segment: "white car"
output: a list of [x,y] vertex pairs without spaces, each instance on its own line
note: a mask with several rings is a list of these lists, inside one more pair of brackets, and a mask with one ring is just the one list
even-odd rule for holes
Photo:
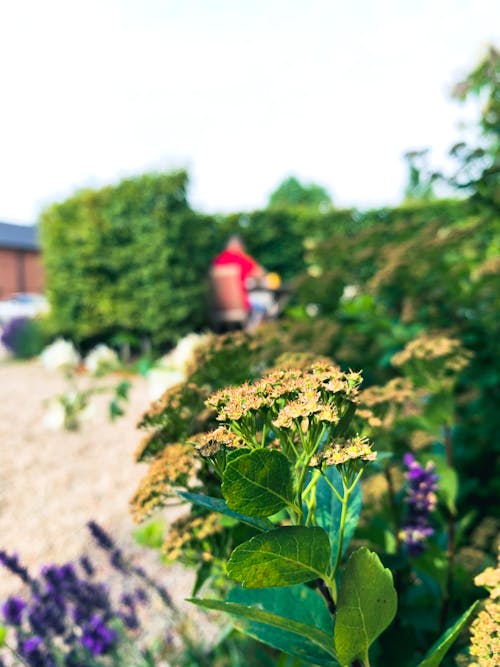
[[24,293],[17,293],[5,300],[0,300],[0,324],[4,325],[14,318],[23,317],[32,318],[48,311],[48,303],[46,298],[42,294]]

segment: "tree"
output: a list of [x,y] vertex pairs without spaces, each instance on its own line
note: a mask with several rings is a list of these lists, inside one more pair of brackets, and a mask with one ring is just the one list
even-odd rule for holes
[[299,207],[313,209],[325,212],[332,207],[332,201],[330,196],[326,189],[319,185],[314,183],[306,184],[301,183],[296,177],[291,176],[285,179],[270,196],[268,204],[268,208],[282,208]]
[[453,91],[453,96],[463,102],[476,98],[481,104],[479,123],[480,135],[476,146],[472,146],[464,142],[457,143],[451,150],[451,155],[459,160],[459,168],[451,180],[454,185],[471,193],[478,202],[495,208],[500,205],[500,52],[492,45],[477,67],[461,82],[457,83]]
[[403,156],[407,163],[408,169],[408,179],[405,191],[405,201],[428,201],[434,198],[433,183],[439,176],[430,170],[428,164],[428,159],[429,149],[421,149],[408,151]]

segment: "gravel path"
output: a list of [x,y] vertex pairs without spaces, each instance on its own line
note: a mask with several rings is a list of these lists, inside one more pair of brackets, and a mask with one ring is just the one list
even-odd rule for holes
[[[19,552],[22,561],[36,572],[43,563],[62,562],[78,557],[90,545],[85,523],[93,518],[107,529],[136,561],[156,571],[177,602],[190,594],[191,574],[176,566],[168,570],[158,564],[157,554],[136,546],[130,537],[134,525],[128,512],[128,502],[146,468],[133,462],[133,453],[140,437],[134,425],[149,403],[144,379],[135,376],[126,415],[112,424],[107,417],[108,396],[98,395],[95,400],[97,414],[77,432],[52,431],[43,426],[44,401],[65,390],[65,380],[58,374],[47,371],[36,361],[24,362],[0,361],[0,549]],[[0,600],[18,588],[16,580],[0,568]],[[171,510],[170,519],[179,512]]]

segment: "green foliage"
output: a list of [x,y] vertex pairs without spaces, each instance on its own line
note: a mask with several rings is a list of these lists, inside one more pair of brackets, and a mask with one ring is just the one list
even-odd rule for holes
[[451,627],[446,630],[442,637],[434,644],[418,667],[439,667],[445,655],[460,633],[470,620],[477,609],[479,602],[475,602],[470,608],[465,611]]
[[[294,620],[321,630],[331,637],[333,633],[333,621],[320,597],[313,589],[299,585],[295,586],[283,587],[277,592],[275,588],[269,589],[244,589],[236,587],[229,592],[228,601],[260,609],[264,609],[278,616]],[[265,624],[240,618],[236,620],[235,625],[247,634],[263,642],[297,657],[304,659],[308,663],[333,665],[332,658],[304,635],[300,635]]]
[[334,637],[336,653],[341,666],[348,666],[356,660],[362,660],[365,665],[369,665],[368,652],[371,645],[393,620],[397,609],[397,597],[391,572],[383,567],[377,555],[363,547],[351,555],[344,570],[338,598]]
[[228,464],[224,471],[223,480],[221,489],[229,508],[253,516],[267,517],[276,513],[283,509],[293,500],[294,486],[293,474],[289,460],[280,452],[262,449],[258,449],[246,454],[239,456]]
[[288,208],[301,207],[323,212],[332,206],[331,198],[328,192],[323,187],[313,183],[306,185],[302,184],[297,178],[292,176],[285,179],[270,196],[268,208]]
[[[336,554],[339,546],[341,516],[342,512],[342,503],[340,499],[343,494],[343,488],[341,475],[335,467],[331,467],[325,472],[325,476],[336,490],[337,495],[323,477],[318,480],[316,491],[316,517],[318,525],[325,529],[330,539],[332,553]],[[344,526],[342,554],[344,555],[358,523],[362,507],[362,499],[361,486],[358,482],[348,500]]]
[[269,530],[270,525],[266,522],[254,516],[248,516],[234,511],[229,508],[224,500],[219,498],[214,498],[199,494],[177,490],[178,495],[185,500],[209,510],[214,511],[242,522],[258,530],[263,531]]
[[329,579],[331,547],[326,532],[320,527],[285,526],[254,537],[237,547],[233,552],[227,564],[227,573],[234,579],[242,582],[245,588],[258,588],[278,586],[287,586],[305,582],[318,578]]
[[[307,623],[295,620],[287,616],[283,616],[264,610],[237,603],[208,599],[190,599],[192,603],[204,608],[222,611],[240,618],[256,623],[272,627],[288,633],[297,635],[300,639],[304,638],[316,646],[316,655],[311,655],[308,650],[308,646],[301,641],[297,649],[296,640],[290,647],[301,652],[306,650],[308,659],[314,664],[326,665],[333,667],[338,664],[331,646],[331,636],[324,631]],[[318,647],[322,651],[318,657],[317,653]]]
[[206,276],[210,260],[215,252],[217,234],[214,219],[195,214],[189,207],[186,198],[187,174],[182,171],[168,174],[148,174],[97,190],[83,190],[62,203],[50,206],[41,214],[40,231],[46,273],[47,291],[51,306],[50,321],[52,329],[79,342],[109,339],[117,334],[133,335],[136,340],[149,339],[156,345],[173,342],[181,335],[205,323]]

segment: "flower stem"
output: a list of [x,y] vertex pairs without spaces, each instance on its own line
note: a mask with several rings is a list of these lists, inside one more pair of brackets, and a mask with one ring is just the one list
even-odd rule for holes
[[345,524],[347,513],[347,509],[350,496],[351,490],[345,483],[343,479],[344,493],[342,500],[342,508],[340,521],[338,546],[336,560],[332,576],[334,577],[339,567],[342,556],[343,540],[344,536]]

